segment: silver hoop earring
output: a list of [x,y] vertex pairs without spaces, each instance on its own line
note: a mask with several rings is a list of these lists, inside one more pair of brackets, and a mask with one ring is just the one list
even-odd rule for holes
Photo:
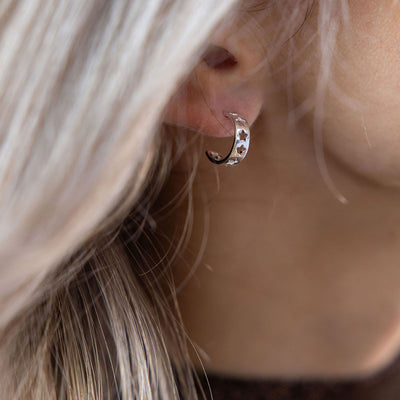
[[211,162],[217,164],[234,165],[240,163],[245,157],[248,151],[250,142],[250,130],[247,121],[236,113],[228,112],[224,112],[224,116],[231,119],[233,121],[235,129],[234,141],[231,150],[227,156],[223,157],[216,152],[212,151],[206,151],[206,155]]

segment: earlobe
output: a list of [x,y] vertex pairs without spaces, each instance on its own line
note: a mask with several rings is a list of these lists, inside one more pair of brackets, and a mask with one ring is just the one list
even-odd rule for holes
[[240,55],[230,55],[229,51],[221,46],[211,46],[212,51],[207,53],[187,79],[176,92],[170,100],[165,110],[164,121],[167,123],[199,131],[206,135],[221,137],[232,136],[232,122],[224,116],[224,112],[234,112],[242,116],[250,125],[255,121],[261,110],[263,101],[263,87],[262,80],[263,76],[260,72],[256,74],[247,70],[248,66],[254,64],[241,60]]

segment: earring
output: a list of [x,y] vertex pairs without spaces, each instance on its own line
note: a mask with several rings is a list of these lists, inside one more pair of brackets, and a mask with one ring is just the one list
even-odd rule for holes
[[240,163],[245,157],[248,151],[250,142],[250,130],[247,121],[236,113],[230,112],[224,112],[224,116],[231,119],[233,121],[235,129],[234,141],[231,149],[228,155],[223,158],[223,157],[216,152],[212,151],[206,151],[206,155],[211,162],[217,164],[234,165]]

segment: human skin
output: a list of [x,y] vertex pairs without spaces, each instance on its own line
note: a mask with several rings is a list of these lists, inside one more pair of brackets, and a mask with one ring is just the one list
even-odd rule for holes
[[[222,119],[215,125],[215,115],[220,115],[218,100],[224,102],[222,108],[239,112],[240,98],[238,87],[248,95],[250,106],[243,108],[244,116],[253,124],[250,151],[241,165],[232,167],[214,166],[202,156],[193,190],[195,207],[193,231],[188,249],[174,268],[178,285],[188,275],[188,265],[194,260],[206,234],[207,244],[202,259],[192,277],[179,292],[179,300],[185,324],[208,372],[244,376],[296,378],[345,378],[364,377],[378,372],[396,357],[400,349],[400,187],[400,6],[388,0],[349,0],[350,27],[340,26],[331,79],[336,93],[326,93],[322,123],[324,159],[315,143],[315,114],[312,109],[300,116],[296,124],[287,124],[288,111],[314,100],[318,80],[319,64],[318,41],[303,49],[310,34],[316,30],[317,9],[312,12],[302,30],[295,38],[296,48],[305,50],[293,60],[293,69],[298,72],[307,62],[307,69],[293,82],[291,104],[287,101],[286,74],[280,67],[286,60],[285,47],[268,65],[267,73],[244,74],[240,67],[246,64],[249,71],[268,55],[270,31],[275,17],[273,9],[261,17],[251,15],[263,29],[249,30],[248,34],[260,38],[255,41],[229,26],[215,37],[213,43],[226,48],[238,59],[237,70],[214,70],[200,63],[179,92],[190,91],[196,111],[184,117],[176,111],[188,106],[187,97],[178,94],[172,99],[166,114],[166,122],[199,130],[207,135],[224,136],[231,126]],[[182,185],[182,167],[178,164],[167,187],[170,193]],[[171,217],[175,221],[185,218],[185,209],[181,206]],[[206,138],[207,149],[223,139]],[[260,44],[249,53],[244,44],[250,42]],[[202,97],[192,89],[200,82]],[[193,354],[194,363],[200,368],[200,360]],[[202,101],[212,106],[201,108]],[[262,87],[262,95],[255,89]]]

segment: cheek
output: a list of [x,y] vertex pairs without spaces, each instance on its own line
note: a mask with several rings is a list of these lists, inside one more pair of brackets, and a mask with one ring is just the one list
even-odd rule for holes
[[[394,5],[393,1],[357,1],[350,1],[351,29],[339,35],[333,79],[342,93],[335,98],[330,96],[327,103],[328,115],[325,123],[328,148],[353,169],[365,176],[386,185],[398,186],[400,181],[400,18],[399,7]],[[342,103],[346,96],[357,105],[353,109]]]
[[327,152],[353,172],[382,185],[400,187],[400,119],[399,115],[400,103],[397,104],[397,110],[393,110],[391,106],[384,105],[384,99],[381,105],[376,107],[364,107],[363,111],[350,110],[347,105],[336,103],[338,99],[328,99],[326,106],[328,110],[324,120],[323,129],[323,140],[326,153]]
[[[339,32],[332,74],[333,90],[329,90],[324,105],[325,114],[323,128],[323,139],[325,150],[354,172],[381,184],[400,187],[400,7],[394,5],[394,1],[372,1],[350,0],[351,28]],[[318,74],[316,69],[310,80]]]

